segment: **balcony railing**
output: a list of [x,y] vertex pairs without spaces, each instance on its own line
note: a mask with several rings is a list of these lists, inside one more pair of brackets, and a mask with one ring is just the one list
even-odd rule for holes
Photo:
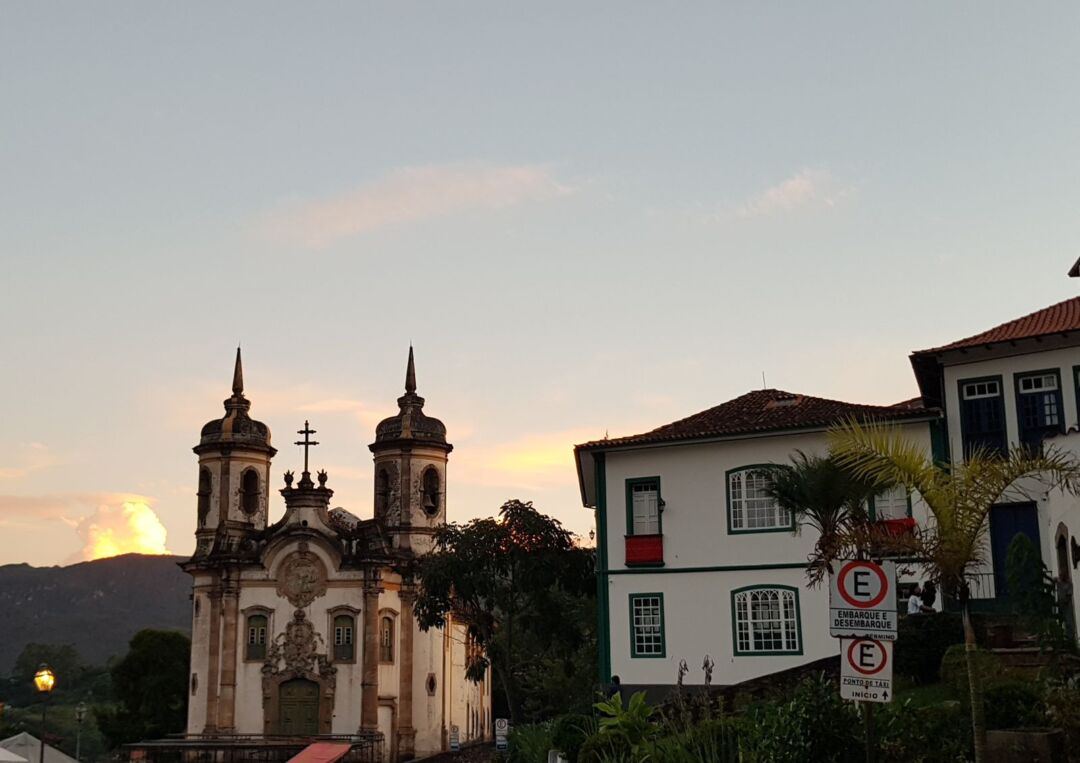
[[625,537],[625,557],[627,566],[663,566],[664,562],[663,545],[663,535],[635,535]]

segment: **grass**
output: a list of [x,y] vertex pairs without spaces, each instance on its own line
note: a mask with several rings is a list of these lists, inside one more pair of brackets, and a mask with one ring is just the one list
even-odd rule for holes
[[925,707],[939,705],[947,701],[951,701],[961,699],[954,696],[949,686],[942,682],[930,684],[915,684],[902,678],[898,678],[895,683],[895,701],[900,702],[910,700],[913,707]]

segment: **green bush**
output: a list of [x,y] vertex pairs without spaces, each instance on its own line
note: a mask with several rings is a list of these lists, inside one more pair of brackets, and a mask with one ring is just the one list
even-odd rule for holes
[[750,733],[745,743],[751,759],[781,763],[801,763],[805,761],[841,761],[858,760],[862,754],[861,727],[858,712],[853,704],[840,699],[837,687],[822,674],[817,677],[806,679],[797,686],[790,701],[771,703],[752,709],[750,713]]
[[916,708],[909,701],[902,703],[894,703],[881,708],[877,715],[878,763],[958,763],[973,759],[973,736],[970,732],[970,718],[959,703],[952,702],[930,707]]
[[581,749],[587,738],[598,730],[596,722],[592,717],[578,714],[570,714],[559,717],[554,723],[552,734],[553,747],[565,753],[569,763],[576,763]]
[[902,618],[898,624],[898,637],[895,647],[895,670],[897,674],[908,677],[917,683],[932,683],[939,680],[942,660],[950,646],[963,643],[964,637],[962,621],[958,614],[942,612]]
[[554,747],[552,736],[552,724],[545,722],[544,723],[530,724],[512,727],[508,736],[509,750],[508,763],[546,763],[548,751]]
[[[957,697],[970,697],[970,692],[965,644],[957,644],[948,648],[942,660],[940,673],[942,681],[946,683]],[[972,658],[984,687],[988,686],[997,681],[1003,676],[1003,669],[1000,660],[993,654],[980,648],[973,653]]]
[[988,729],[1006,729],[1039,726],[1047,724],[1046,707],[1041,693],[1036,684],[1011,681],[986,688],[984,692],[985,714]]

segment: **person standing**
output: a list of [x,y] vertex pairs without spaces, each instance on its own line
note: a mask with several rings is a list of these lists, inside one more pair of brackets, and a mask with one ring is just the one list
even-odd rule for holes
[[919,614],[923,612],[922,608],[923,604],[921,596],[923,592],[921,586],[917,583],[916,583],[908,600],[907,613],[909,615]]

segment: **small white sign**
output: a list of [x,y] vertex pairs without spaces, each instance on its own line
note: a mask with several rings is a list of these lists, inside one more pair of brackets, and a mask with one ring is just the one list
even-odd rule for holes
[[834,637],[895,640],[897,627],[896,582],[896,571],[894,562],[875,563],[861,560],[849,560],[834,563],[830,580],[830,635]]
[[509,723],[508,719],[498,717],[495,721],[495,742],[497,751],[508,751],[508,739]]
[[893,691],[893,670],[892,666],[893,642],[889,641],[869,639],[841,639],[841,659],[840,696],[844,699],[883,703],[891,702]]
[[459,728],[456,724],[451,726],[449,741],[450,751],[455,752],[460,751],[460,745]]

